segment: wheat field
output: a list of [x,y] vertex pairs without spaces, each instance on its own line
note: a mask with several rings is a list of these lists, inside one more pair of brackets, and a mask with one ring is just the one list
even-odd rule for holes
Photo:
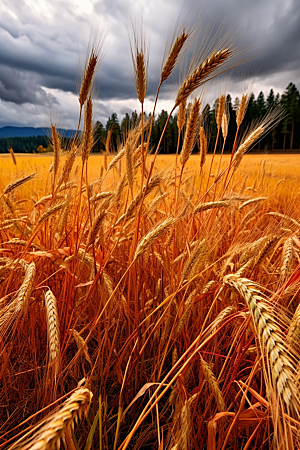
[[[256,155],[246,154],[283,114],[278,108],[239,136],[248,99],[243,97],[237,116],[237,138],[230,155],[206,155],[207,133],[199,96],[187,104],[187,99],[229,59],[234,50],[230,43],[223,41],[188,73],[174,101],[179,108],[177,121],[181,136],[176,156],[158,155],[160,149],[149,149],[151,123],[143,118],[131,128],[116,154],[110,154],[108,141],[104,155],[91,154],[93,146],[93,101],[90,93],[99,58],[96,47],[90,50],[79,95],[79,124],[83,119],[83,132],[75,137],[67,149],[61,149],[61,139],[53,124],[51,138],[53,155],[37,156],[8,155],[1,157],[0,184],[0,449],[85,449],[212,449],[299,449],[299,381],[300,285],[299,256],[300,242],[299,191],[300,165],[297,155]],[[132,47],[137,94],[142,110],[147,86],[147,54],[137,40]],[[189,34],[184,29],[173,42],[162,69],[160,86],[172,72]],[[226,140],[226,110],[223,95],[217,109],[218,140]],[[195,142],[199,142],[200,154],[192,154]]]

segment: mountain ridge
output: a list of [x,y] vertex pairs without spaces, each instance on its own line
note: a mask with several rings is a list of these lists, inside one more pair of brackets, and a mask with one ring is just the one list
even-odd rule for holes
[[[26,137],[35,136],[44,136],[48,137],[51,136],[51,128],[49,127],[44,128],[40,127],[25,127],[9,126],[0,127],[0,138]],[[58,130],[59,134],[64,137],[71,138],[75,136],[76,130],[68,130],[60,128]]]

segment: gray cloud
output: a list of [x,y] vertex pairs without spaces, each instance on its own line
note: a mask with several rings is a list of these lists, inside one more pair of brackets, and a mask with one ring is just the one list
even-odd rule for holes
[[[154,98],[159,80],[161,63],[169,27],[171,32],[180,12],[183,19],[189,16],[188,11],[193,2],[183,2],[179,0],[142,0],[138,2],[125,2],[121,0],[55,0],[49,1],[2,0],[0,6],[0,97],[1,101],[0,116],[0,126],[7,124],[14,108],[26,115],[26,121],[30,120],[30,106],[52,104],[62,110],[61,115],[67,123],[76,125],[76,111],[70,113],[76,102],[79,58],[83,67],[84,51],[92,31],[106,34],[106,54],[98,73],[99,116],[103,120],[115,110],[120,114],[129,111],[136,97],[132,74],[132,67],[128,34],[131,35],[131,20],[139,22],[142,12],[145,29],[150,38],[150,56],[147,95],[150,100]],[[299,64],[300,60],[300,11],[297,0],[234,0],[212,0],[199,7],[201,24],[199,30],[204,31],[207,24],[211,24],[213,37],[221,27],[225,31],[238,27],[242,33],[237,39],[236,46],[249,45],[250,51],[243,56],[259,55],[241,68],[232,72],[232,81],[227,83],[228,90],[235,89],[238,83],[255,74],[258,88],[267,91],[272,87],[282,92],[291,80],[300,88]],[[162,90],[161,99],[167,102],[174,97],[180,76],[178,71]],[[31,113],[32,125],[37,125],[35,113]],[[24,124],[25,119],[20,113],[19,123]]]

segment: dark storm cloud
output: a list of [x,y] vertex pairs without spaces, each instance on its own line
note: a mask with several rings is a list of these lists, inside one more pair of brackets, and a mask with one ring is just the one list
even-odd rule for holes
[[[5,115],[6,104],[10,103],[22,106],[26,104],[37,105],[58,102],[64,108],[63,101],[68,101],[67,93],[77,94],[78,88],[78,54],[84,54],[82,49],[87,43],[91,28],[107,34],[106,55],[100,67],[97,79],[99,83],[97,90],[102,117],[110,114],[118,101],[119,112],[126,111],[132,106],[127,103],[136,98],[129,42],[129,36],[132,36],[132,23],[139,23],[142,14],[146,33],[150,39],[149,75],[147,93],[148,98],[154,98],[159,80],[161,64],[169,28],[171,34],[180,12],[182,18],[196,16],[201,8],[199,32],[205,30],[208,23],[213,28],[212,36],[221,27],[225,31],[239,27],[240,31],[236,32],[238,46],[248,45],[250,52],[245,52],[243,56],[247,57],[258,53],[258,56],[240,69],[232,72],[233,82],[237,82],[255,74],[261,85],[267,90],[270,85],[269,79],[279,89],[284,90],[290,80],[300,87],[300,76],[299,72],[300,60],[300,10],[297,0],[228,0],[212,0],[207,3],[177,0],[142,0],[138,2],[119,0],[51,0],[0,0],[0,127]],[[178,70],[172,79],[162,88],[161,99],[174,98],[179,79]],[[189,15],[189,8],[195,4],[199,7]],[[66,110],[70,112],[71,102]],[[81,66],[85,57],[81,57]]]
[[[42,88],[40,84],[41,83],[40,76],[35,73],[31,73],[0,65],[0,98],[5,101],[18,104],[22,104],[27,102],[42,105],[49,100],[49,96]],[[56,101],[52,96],[52,101]]]

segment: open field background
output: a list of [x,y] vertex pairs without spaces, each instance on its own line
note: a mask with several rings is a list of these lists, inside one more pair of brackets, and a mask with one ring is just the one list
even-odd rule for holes
[[[276,154],[272,155],[268,154],[246,154],[243,159],[239,169],[240,177],[247,176],[249,187],[259,175],[263,165],[265,169],[265,175],[268,179],[268,189],[282,179],[282,186],[277,192],[283,190],[287,191],[293,186],[293,191],[298,189],[300,173],[300,156],[297,154]],[[0,155],[0,181],[3,188],[17,176],[21,176],[26,173],[38,171],[38,176],[31,182],[37,192],[42,192],[41,188],[49,176],[49,169],[53,161],[53,155],[23,154],[16,155],[18,162],[17,168],[13,163],[10,154]],[[104,166],[104,156],[100,155],[90,154],[89,180],[94,181],[98,178],[101,172],[101,167]],[[196,176],[193,180],[195,187],[199,187],[200,183],[199,155],[191,155],[186,167],[191,170],[191,175]],[[159,155],[157,161],[157,166],[162,169],[175,164],[175,155]],[[230,160],[230,155],[224,155],[221,168],[224,169]],[[219,162],[218,158],[214,163],[212,169],[212,174],[216,172]],[[206,166],[210,165],[212,155],[205,156],[207,161]],[[108,164],[113,158],[113,156],[108,156]]]

